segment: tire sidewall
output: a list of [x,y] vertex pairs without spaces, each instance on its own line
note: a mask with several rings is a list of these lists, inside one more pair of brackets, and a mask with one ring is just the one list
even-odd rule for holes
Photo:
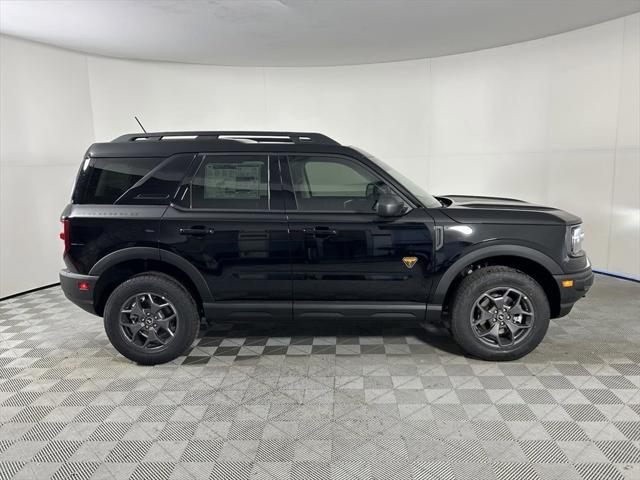
[[[113,346],[123,355],[133,361],[143,364],[152,364],[168,362],[174,359],[184,352],[191,344],[197,334],[199,323],[199,319],[194,302],[189,293],[176,283],[161,276],[145,275],[132,278],[124,282],[113,291],[106,303],[104,313],[104,324],[106,333]],[[152,293],[164,297],[174,305],[178,318],[177,326],[174,339],[164,348],[156,350],[150,350],[134,344],[126,337],[119,325],[120,317],[120,312],[125,302],[134,295],[146,292]]]
[[[538,346],[544,337],[548,328],[550,319],[550,313],[548,301],[543,289],[535,280],[523,273],[510,269],[505,271],[499,270],[483,272],[480,276],[481,270],[473,273],[464,279],[459,288],[452,311],[451,327],[453,336],[464,350],[483,359],[492,360],[511,360],[519,358],[529,353]],[[511,347],[497,349],[486,345],[475,336],[470,320],[470,313],[480,295],[492,289],[501,287],[517,289],[524,293],[533,306],[534,314],[534,323],[531,332],[523,341]]]

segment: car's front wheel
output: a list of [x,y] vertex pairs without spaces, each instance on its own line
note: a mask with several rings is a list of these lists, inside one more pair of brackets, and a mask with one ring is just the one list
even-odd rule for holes
[[197,307],[192,297],[185,288],[169,277],[158,274],[143,274],[127,280],[117,287],[108,298],[104,312],[104,324],[107,335],[112,344],[122,355],[135,362],[149,365],[163,363],[173,360],[189,348],[197,336],[200,320]]
[[477,270],[464,278],[458,287],[451,308],[451,331],[454,338],[465,352],[485,360],[515,360],[527,354],[537,347],[544,337],[548,328],[550,316],[549,304],[545,293],[541,286],[529,275],[509,267],[492,266]]

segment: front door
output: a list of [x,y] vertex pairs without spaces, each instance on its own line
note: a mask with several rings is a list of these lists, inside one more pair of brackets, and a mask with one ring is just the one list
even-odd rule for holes
[[322,155],[290,155],[281,159],[283,182],[290,195],[287,201],[287,213],[290,229],[293,285],[294,315],[299,318],[320,317],[339,318],[345,316],[384,318],[424,318],[428,291],[430,287],[433,250],[432,236],[433,220],[423,209],[409,207],[403,216],[385,219],[374,212],[377,197],[384,193],[397,193],[391,186],[358,160],[349,157]]
[[188,260],[204,277],[214,301],[204,306],[208,314],[215,318],[236,317],[291,316],[291,285],[288,234],[277,157],[261,154],[202,154],[191,178],[187,178],[180,190],[175,204],[168,208],[161,223],[161,248],[171,251]]

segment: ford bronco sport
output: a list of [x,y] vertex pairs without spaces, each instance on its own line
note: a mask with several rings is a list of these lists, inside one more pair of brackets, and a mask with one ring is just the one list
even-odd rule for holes
[[583,234],[580,218],[563,211],[512,199],[456,195],[434,197],[411,180],[370,155],[316,133],[274,132],[167,132],[124,135],[108,143],[96,143],[89,148],[78,173],[71,200],[62,214],[65,265],[59,277],[65,296],[85,310],[103,317],[106,332],[114,347],[127,358],[144,365],[172,361],[190,347],[196,337],[202,316],[211,321],[239,318],[262,319],[274,317],[309,321],[326,318],[409,319],[446,326],[465,352],[485,360],[515,360],[533,350],[542,341],[551,319],[566,315],[594,281],[589,261],[582,248]]

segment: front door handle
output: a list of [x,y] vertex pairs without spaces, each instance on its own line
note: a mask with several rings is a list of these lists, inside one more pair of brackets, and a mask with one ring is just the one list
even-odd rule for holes
[[303,232],[312,234],[318,238],[326,238],[337,235],[337,231],[328,227],[324,226],[317,226],[312,229],[308,230],[305,229]]
[[198,226],[191,228],[180,228],[179,231],[180,235],[191,236],[204,236],[209,235],[214,233],[214,228],[207,228],[203,226]]

